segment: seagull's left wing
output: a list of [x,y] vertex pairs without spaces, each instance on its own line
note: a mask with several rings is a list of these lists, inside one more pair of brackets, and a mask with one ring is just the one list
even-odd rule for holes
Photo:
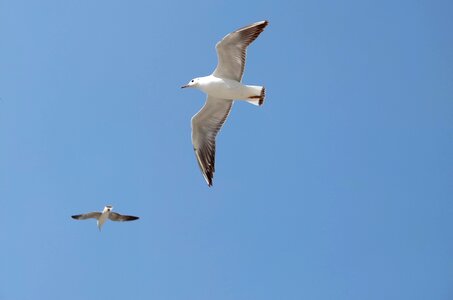
[[114,212],[110,212],[109,215],[109,219],[113,221],[131,221],[139,219],[139,217],[126,215],[122,215]]
[[215,164],[216,136],[220,130],[228,116],[233,104],[233,100],[220,99],[208,95],[205,105],[192,119],[192,141],[197,161],[208,186],[212,186],[212,180],[215,169]]

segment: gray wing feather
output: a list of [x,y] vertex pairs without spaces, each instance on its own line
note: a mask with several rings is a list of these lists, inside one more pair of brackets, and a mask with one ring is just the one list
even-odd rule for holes
[[241,28],[227,35],[219,42],[216,45],[218,59],[218,63],[217,67],[213,73],[214,76],[222,78],[228,78],[241,82],[245,66],[246,54],[246,49],[260,34],[268,24],[268,21],[261,21]]
[[82,220],[93,218],[98,219],[101,214],[100,212],[90,212],[85,214],[75,215],[71,216],[73,219]]
[[232,108],[233,100],[219,99],[208,95],[205,105],[192,119],[192,141],[197,161],[208,186],[212,186],[212,181],[215,170],[215,165],[216,137],[227,118]]
[[139,217],[126,215],[122,215],[114,212],[110,212],[109,215],[109,219],[113,221],[131,221],[139,219]]

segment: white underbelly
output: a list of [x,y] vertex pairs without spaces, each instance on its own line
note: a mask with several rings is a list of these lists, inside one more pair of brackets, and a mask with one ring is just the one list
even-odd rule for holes
[[207,85],[203,86],[202,89],[205,93],[209,95],[217,98],[228,99],[246,99],[251,96],[250,91],[247,86],[245,86],[240,83],[236,81],[225,79],[218,79],[213,81]]
[[102,227],[102,226],[105,222],[107,219],[108,215],[104,213],[104,214],[101,215],[98,220],[98,227]]

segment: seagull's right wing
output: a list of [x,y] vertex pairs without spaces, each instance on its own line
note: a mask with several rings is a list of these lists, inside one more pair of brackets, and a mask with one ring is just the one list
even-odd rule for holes
[[226,78],[238,81],[241,81],[245,65],[246,55],[246,48],[255,40],[268,24],[268,21],[261,21],[241,28],[227,35],[219,42],[216,45],[218,59],[218,63],[217,67],[213,73],[214,76],[222,78]]
[[74,219],[81,220],[83,220],[93,218],[98,219],[101,215],[101,213],[99,212],[92,212],[84,214],[70,216]]
[[139,217],[126,215],[122,215],[114,212],[110,212],[109,215],[109,219],[113,221],[131,221],[139,219]]
[[215,169],[215,160],[216,136],[220,130],[228,116],[233,104],[233,100],[220,99],[208,95],[205,105],[192,119],[192,141],[197,161],[208,186],[212,186],[212,180]]

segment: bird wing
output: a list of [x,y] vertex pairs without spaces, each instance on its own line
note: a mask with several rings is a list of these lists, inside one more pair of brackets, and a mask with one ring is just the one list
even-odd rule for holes
[[82,220],[93,218],[98,219],[99,217],[103,213],[97,212],[90,212],[90,213],[75,215],[71,216],[73,219]]
[[126,215],[122,215],[114,212],[110,212],[109,215],[109,219],[113,221],[131,221],[139,219],[139,217]]
[[192,141],[197,161],[208,186],[212,186],[212,180],[215,169],[215,164],[216,136],[226,120],[232,108],[233,100],[222,99],[208,96],[205,104],[201,110],[197,114],[192,117]]
[[213,75],[217,77],[230,79],[238,81],[241,81],[245,65],[246,55],[246,48],[255,40],[268,24],[268,21],[261,21],[241,28],[227,35],[220,41],[216,45],[218,60],[217,68],[214,70]]

